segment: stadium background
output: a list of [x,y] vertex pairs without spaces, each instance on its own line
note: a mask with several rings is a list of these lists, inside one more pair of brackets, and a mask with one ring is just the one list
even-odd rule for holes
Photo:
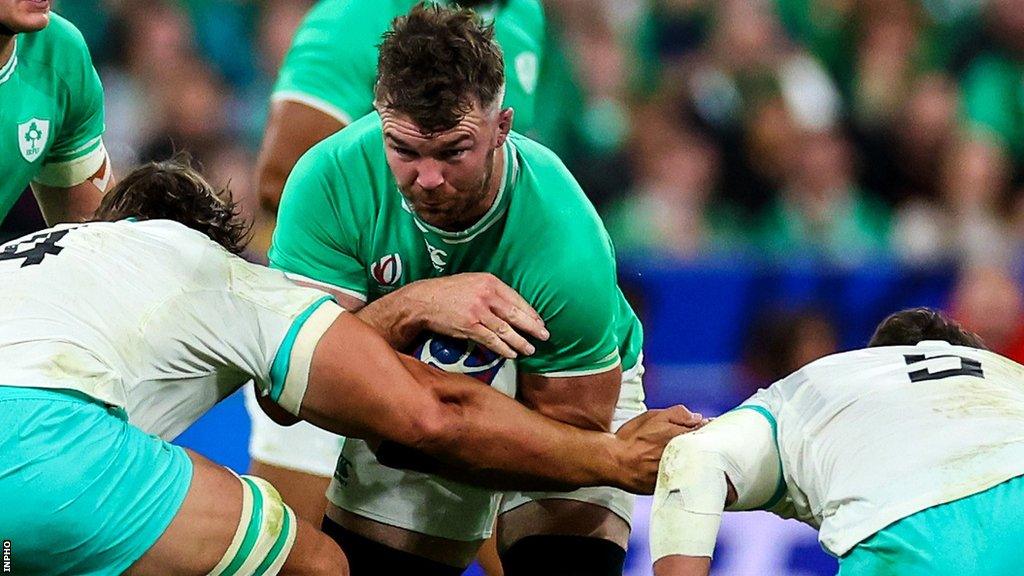
[[[945,309],[982,335],[994,349],[1019,361],[1024,357],[1020,256],[1024,222],[1024,0],[546,0],[550,24],[547,55],[541,69],[537,138],[562,155],[602,213],[619,251],[621,279],[647,327],[647,388],[651,407],[682,402],[709,415],[727,409],[758,387],[825,353],[864,345],[876,321],[902,306],[929,305]],[[212,181],[230,186],[252,215],[260,212],[253,190],[253,166],[275,73],[309,0],[57,0],[55,9],[83,30],[106,91],[107,146],[120,175],[138,163],[187,149],[201,164]],[[836,564],[817,547],[812,530],[758,513],[727,516],[716,560],[716,574],[831,575]],[[248,422],[237,394],[182,436],[180,442],[240,471],[247,465]],[[31,197],[24,198],[0,228],[2,240],[43,227]],[[644,502],[628,560],[630,575],[649,574]],[[257,234],[251,256],[257,260],[268,238]]]

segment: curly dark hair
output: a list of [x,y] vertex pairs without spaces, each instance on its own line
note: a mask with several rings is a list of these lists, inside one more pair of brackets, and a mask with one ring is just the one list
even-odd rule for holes
[[374,92],[376,105],[408,116],[425,133],[430,134],[445,131],[456,125],[475,105],[490,106],[500,94],[504,83],[504,65],[502,52],[494,39],[493,24],[483,24],[474,12],[465,8],[448,8],[420,3],[406,15],[395,19],[391,30],[385,33],[379,48],[378,72]]
[[145,164],[135,169],[116,184],[104,197],[94,215],[96,221],[116,221],[131,217],[142,220],[157,219],[173,220],[203,233],[232,253],[242,253],[250,237],[251,223],[241,217],[239,208],[228,188],[217,190],[208,183],[185,155],[178,155],[170,160]]
[[988,349],[981,337],[974,333],[963,328],[956,322],[947,318],[939,311],[924,307],[918,307],[897,312],[889,316],[879,324],[869,342],[868,347],[887,346],[913,345],[926,340],[944,341],[951,344],[986,350]]

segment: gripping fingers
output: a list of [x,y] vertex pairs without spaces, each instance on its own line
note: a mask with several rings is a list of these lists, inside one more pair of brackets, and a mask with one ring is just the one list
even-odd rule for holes
[[676,405],[665,410],[671,423],[681,426],[690,427],[694,427],[706,423],[703,417],[700,413],[691,413],[688,409],[681,405]]
[[533,307],[516,291],[505,285],[501,285],[496,294],[505,302],[494,308],[495,313],[502,317],[511,324],[529,334],[546,341],[549,336],[543,320]]
[[[497,333],[500,328],[497,323],[492,321],[489,326],[483,323],[478,323],[471,332],[469,337],[473,340],[494,352],[508,359],[514,359],[518,357],[517,352],[507,344],[503,338]],[[490,326],[495,326],[493,330]],[[509,327],[509,331],[513,332]]]

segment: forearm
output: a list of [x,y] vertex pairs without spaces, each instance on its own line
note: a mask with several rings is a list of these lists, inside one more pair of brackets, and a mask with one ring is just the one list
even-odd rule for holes
[[414,283],[372,302],[355,312],[356,316],[384,338],[393,349],[400,350],[406,349],[424,328],[423,303],[418,301],[415,297]]
[[421,449],[453,467],[444,470],[443,474],[469,483],[501,489],[544,490],[565,490],[594,485],[624,486],[620,461],[620,442],[611,434],[581,430],[537,414],[496,391],[466,378],[455,378],[441,373],[407,357],[403,357],[406,367],[420,380],[429,379],[434,390],[446,407],[448,423],[442,435]]

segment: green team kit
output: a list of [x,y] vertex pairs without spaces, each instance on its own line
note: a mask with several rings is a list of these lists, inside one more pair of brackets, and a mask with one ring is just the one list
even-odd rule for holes
[[273,266],[355,293],[371,301],[415,280],[467,272],[490,272],[518,291],[542,315],[552,336],[547,342],[538,342],[536,354],[518,359],[518,370],[538,374],[601,372],[621,362],[624,371],[636,365],[642,338],[639,322],[618,287],[612,246],[598,216],[571,175],[551,151],[513,132],[507,141],[505,174],[495,202],[482,219],[464,232],[446,232],[421,221],[408,208],[387,165],[379,116],[374,112],[313,148],[298,162],[286,186],[270,258]]
[[70,22],[51,12],[49,26],[38,32],[18,34],[15,38],[15,50],[11,58],[0,66],[0,163],[4,171],[0,183],[0,222],[31,181],[56,187],[69,187],[83,182],[101,168],[106,156],[102,143],[104,120],[102,87],[82,35]]
[[[389,29],[394,18],[408,13],[420,0],[322,0],[309,13],[298,30],[280,71],[272,99],[301,102],[348,124],[372,111],[373,88],[377,73],[377,49],[383,33]],[[534,120],[534,95],[539,74],[539,61],[543,46],[545,20],[542,6],[538,0],[509,0],[477,7],[476,11],[483,19],[493,22],[497,41],[504,53],[506,84],[504,106],[515,108],[514,128],[522,133],[532,127]],[[450,2],[434,2],[443,5]]]
[[[270,257],[272,266],[372,301],[414,281],[466,272],[490,272],[521,294],[542,316],[551,335],[547,342],[536,342],[536,353],[516,360],[516,371],[551,376],[585,376],[621,366],[624,376],[612,428],[644,410],[640,355],[643,330],[617,285],[615,261],[611,243],[597,214],[561,161],[547,149],[513,131],[504,146],[505,170],[492,208],[476,223],[462,232],[441,231],[420,220],[408,207],[386,162],[380,117],[374,112],[313,147],[296,165],[286,185]],[[414,472],[398,471],[379,464],[363,441],[346,441],[327,497],[337,507],[383,523],[450,540],[471,541],[490,536],[495,514],[537,499],[556,497],[595,503],[630,521],[633,497],[613,488],[587,488],[569,493],[497,493]],[[491,385],[509,394],[498,381]]]

